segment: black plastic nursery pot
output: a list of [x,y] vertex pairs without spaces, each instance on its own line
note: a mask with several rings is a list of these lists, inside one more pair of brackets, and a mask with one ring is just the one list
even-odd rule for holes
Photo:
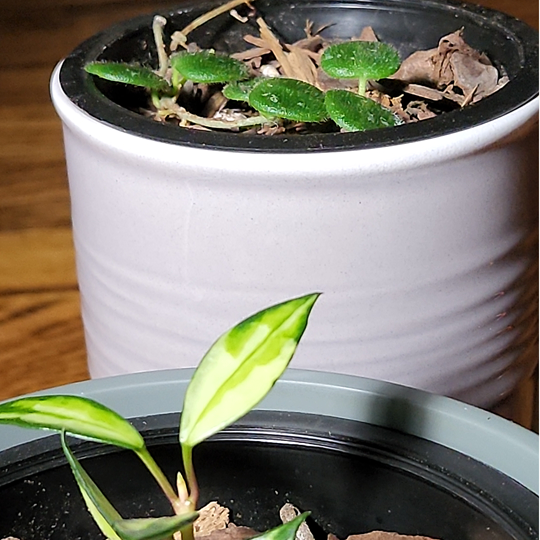
[[[317,539],[330,532],[343,539],[349,534],[380,530],[452,540],[521,540],[538,538],[538,496],[534,487],[535,473],[530,456],[538,458],[537,436],[511,423],[455,401],[385,383],[349,377],[293,370],[279,383],[259,409],[196,449],[195,463],[202,489],[202,504],[214,499],[230,508],[233,522],[260,530],[279,524],[278,510],[286,501],[311,512],[310,522]],[[12,535],[22,539],[94,539],[100,537],[85,508],[55,435],[11,445],[6,438],[24,431],[2,426],[0,461],[0,537]],[[124,411],[146,410],[160,413],[134,419],[152,453],[172,481],[181,465],[177,437],[179,414],[168,412],[178,399],[178,386],[185,389],[191,369],[172,372],[137,374],[73,385],[61,392],[90,396]],[[168,504],[133,454],[73,439],[71,445],[88,471],[124,517],[170,514]],[[462,451],[468,446],[486,455],[479,459]],[[497,467],[492,460],[502,459],[509,466]],[[445,437],[456,444],[443,444]]]
[[[117,25],[87,40],[66,59],[61,68],[60,79],[63,90],[73,102],[94,117],[120,129],[160,141],[197,147],[259,151],[291,152],[343,150],[353,148],[370,148],[419,140],[459,131],[505,115],[534,99],[538,94],[538,34],[521,21],[499,12],[470,4],[444,0],[258,0],[253,5],[278,37],[288,44],[305,37],[304,29],[307,20],[314,22],[314,28],[325,27],[323,35],[330,39],[348,39],[359,35],[364,26],[372,26],[381,40],[394,44],[402,58],[417,50],[435,48],[442,36],[463,28],[465,40],[473,47],[486,53],[492,61],[511,80],[504,88],[477,104],[421,122],[363,133],[318,133],[292,137],[287,135],[270,137],[191,130],[180,130],[175,126],[155,122],[133,111],[147,100],[145,93],[96,79],[84,72],[83,65],[94,60],[137,62],[156,68],[158,62],[152,35],[152,15],[139,17]],[[257,32],[254,21],[244,24],[229,16],[221,16],[205,24],[190,34],[189,38],[203,48],[212,48],[225,53],[232,53],[247,48],[242,36]],[[224,2],[220,0],[203,1],[188,1],[168,13],[162,13],[168,20],[165,31],[167,41],[173,31],[181,29],[201,14]]]

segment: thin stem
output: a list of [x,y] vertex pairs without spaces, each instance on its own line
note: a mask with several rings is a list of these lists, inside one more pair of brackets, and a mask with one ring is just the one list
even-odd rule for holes
[[176,513],[179,513],[181,502],[175,492],[168,480],[162,471],[148,451],[146,447],[136,452],[139,457],[153,476],[164,493],[169,500]]
[[225,4],[218,7],[204,14],[197,18],[184,28],[181,32],[182,36],[186,36],[195,29],[221,14],[226,12],[244,3],[248,4],[251,0],[231,0]]
[[167,22],[167,20],[163,17],[158,15],[154,17],[152,27],[155,42],[158,55],[159,67],[158,73],[162,78],[166,75],[168,67],[168,57],[165,48],[163,37],[163,29]]
[[360,79],[359,77],[358,88],[358,94],[362,96],[365,96],[367,84],[367,79],[363,77],[361,77]]
[[193,524],[191,524],[182,529],[181,530],[182,540],[194,540],[194,531]]
[[179,92],[180,89],[185,82],[186,80],[177,70],[173,68],[172,71],[171,82],[175,92]]
[[199,489],[197,480],[193,466],[192,453],[193,448],[185,444],[182,444],[182,455],[184,467],[185,474],[189,491],[189,501],[193,507],[194,510],[197,506],[199,495]]
[[269,119],[260,115],[241,119],[228,121],[202,117],[191,113],[180,107],[170,102],[165,108],[160,111],[162,115],[172,114],[173,115],[181,120],[206,127],[216,129],[230,130],[236,128],[241,128],[250,127],[258,125],[262,125],[269,122]]
[[158,109],[159,109],[161,102],[161,98],[157,92],[155,91],[151,91],[151,100],[153,105]]

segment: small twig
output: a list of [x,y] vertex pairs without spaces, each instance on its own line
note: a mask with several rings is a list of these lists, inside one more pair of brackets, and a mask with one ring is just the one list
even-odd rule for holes
[[176,41],[186,49],[187,35],[200,26],[214,18],[228,11],[229,11],[242,4],[249,4],[252,0],[230,0],[230,1],[204,14],[197,18],[180,31],[176,32]]
[[261,37],[266,44],[272,51],[276,59],[282,67],[284,76],[294,78],[295,76],[294,70],[289,61],[287,54],[283,49],[279,41],[272,32],[264,20],[260,16],[256,21],[259,27]]
[[166,75],[168,67],[168,57],[166,52],[164,43],[163,38],[163,29],[167,22],[165,18],[159,15],[154,17],[152,27],[155,42],[158,56],[159,64],[159,68],[158,73],[162,78]]
[[207,118],[196,115],[187,111],[182,107],[172,103],[165,108],[160,110],[159,113],[162,116],[172,115],[183,121],[209,128],[218,129],[229,130],[261,125],[269,122],[269,119],[260,115],[231,121],[229,120],[220,120],[211,118]]
[[249,21],[249,18],[244,16],[240,16],[236,10],[237,9],[231,9],[229,14],[240,22],[245,24],[246,23]]
[[476,92],[478,89],[479,85],[477,84],[465,97],[461,105],[461,109],[462,108],[468,105],[472,102]]

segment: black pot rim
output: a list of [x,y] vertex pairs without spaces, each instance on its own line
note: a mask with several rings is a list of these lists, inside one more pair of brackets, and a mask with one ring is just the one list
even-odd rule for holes
[[[219,450],[214,451],[211,447],[238,449],[241,445],[249,455],[257,448],[265,448],[264,452],[302,453],[302,461],[309,461],[311,455],[323,453],[342,463],[341,458],[370,461],[373,469],[382,468],[397,476],[403,475],[414,479],[415,485],[427,484],[448,498],[447,503],[466,506],[474,512],[480,513],[495,527],[505,531],[509,538],[537,538],[537,496],[499,471],[460,453],[432,442],[390,429],[354,421],[316,415],[265,410],[252,412],[232,426],[214,436],[202,445],[213,457],[222,455]],[[59,437],[55,435],[22,446],[15,452],[0,454],[0,489],[13,483],[63,466],[64,462]],[[151,451],[157,446],[172,448],[168,456],[176,455],[179,413],[172,413],[132,419],[133,424],[143,435]],[[79,458],[106,460],[108,456],[122,451],[116,448],[70,438],[69,445]],[[400,501],[408,496],[393,489],[394,499],[387,504],[399,512]],[[210,491],[207,495],[208,501],[223,497],[223,493]],[[293,492],[293,499],[302,495]],[[316,515],[320,508],[311,508]],[[6,454],[14,459],[5,461]],[[195,453],[196,461],[199,457],[198,448]],[[199,463],[209,463],[208,459]]]
[[[443,12],[450,18],[462,17],[478,28],[487,29],[515,46],[516,65],[506,86],[477,104],[416,123],[360,133],[327,133],[291,136],[269,136],[235,134],[181,129],[175,126],[155,122],[118,105],[103,95],[89,75],[82,68],[88,62],[98,59],[119,37],[128,35],[140,28],[150,28],[153,15],[139,17],[120,23],[90,38],[74,50],[62,63],[59,76],[63,91],[72,102],[94,118],[120,130],[153,140],[180,146],[256,152],[296,153],[376,148],[413,142],[454,133],[497,119],[518,109],[536,98],[538,94],[538,34],[522,21],[497,11],[470,4],[445,0],[295,0],[288,4],[294,13],[294,6],[316,6],[320,8],[337,5],[350,9],[373,9],[375,4],[387,11]],[[208,8],[209,3],[191,0],[164,15],[169,17],[179,13],[184,14],[193,9],[198,13]],[[258,0],[262,7],[268,0]],[[188,15],[186,21],[191,20],[195,15]]]

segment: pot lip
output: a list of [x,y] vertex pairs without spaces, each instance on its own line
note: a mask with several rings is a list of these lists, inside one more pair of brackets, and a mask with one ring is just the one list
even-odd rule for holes
[[[535,494],[539,494],[539,459],[538,436],[531,431],[491,413],[452,399],[388,382],[348,375],[290,368],[278,381],[270,393],[255,409],[315,414],[363,422],[392,429],[435,442],[469,456],[498,470],[522,484]],[[151,371],[90,380],[41,391],[31,395],[42,395],[62,393],[83,396],[97,400],[129,418],[179,412],[185,391],[193,373],[193,367],[184,369]],[[1,426],[0,451],[44,437],[42,433],[9,426]]]
[[[536,32],[523,22],[503,13],[473,5],[460,3],[449,0],[393,0],[393,9],[427,9],[446,10],[451,17],[464,13],[479,25],[488,25],[516,44],[520,65],[519,72],[506,86],[477,104],[428,120],[396,127],[357,133],[312,134],[295,137],[287,136],[247,136],[206,131],[182,130],[175,126],[154,122],[119,106],[103,96],[94,83],[93,78],[82,70],[82,66],[87,62],[98,58],[105,48],[119,36],[132,32],[139,27],[150,26],[153,15],[138,17],[123,22],[95,35],[77,47],[62,63],[59,78],[62,89],[72,102],[98,121],[117,129],[156,141],[182,146],[232,151],[278,153],[307,153],[380,148],[414,142],[459,132],[504,116],[522,107],[538,96],[538,42]],[[387,0],[351,0],[340,4],[374,8],[369,4],[379,3],[386,4]],[[198,2],[188,1],[178,9],[168,11],[167,15],[178,12],[186,12],[190,7],[197,6]],[[314,3],[325,5],[332,3],[327,0],[295,0],[297,4]]]

